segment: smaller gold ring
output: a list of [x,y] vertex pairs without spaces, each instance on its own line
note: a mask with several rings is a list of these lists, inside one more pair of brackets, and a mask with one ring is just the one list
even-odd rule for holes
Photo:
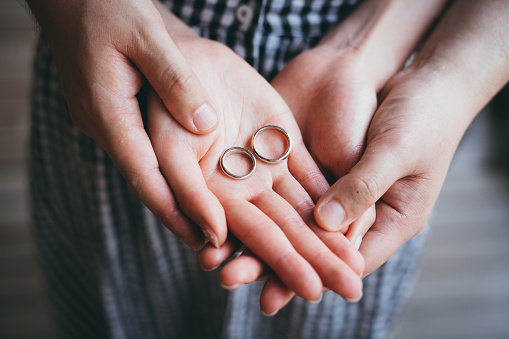
[[[252,138],[252,145],[254,153],[259,159],[265,162],[270,163],[274,163],[279,162],[286,159],[289,155],[292,149],[292,141],[290,136],[287,131],[280,127],[275,125],[267,125],[262,127],[256,131]],[[268,158],[261,155],[257,150],[255,144],[256,137],[265,130],[275,130],[281,132],[285,137],[288,143],[288,147],[285,152],[281,157],[272,159],[273,158]]]
[[[223,152],[220,158],[220,166],[224,173],[231,178],[238,180],[247,178],[252,175],[256,168],[256,159],[254,155],[248,150],[242,147],[230,147]],[[225,160],[229,155],[234,154],[239,154],[241,153],[246,154],[251,159],[252,163],[252,168],[249,173],[242,175],[237,175],[229,171],[225,166]]]

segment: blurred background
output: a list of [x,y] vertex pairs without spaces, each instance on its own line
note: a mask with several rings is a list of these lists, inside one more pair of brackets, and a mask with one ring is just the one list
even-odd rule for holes
[[[499,95],[496,102],[478,116],[462,141],[451,167],[431,220],[431,231],[422,260],[420,274],[409,302],[402,315],[396,334],[397,339],[460,338],[509,338],[509,182],[507,174],[509,167],[509,90],[503,95]],[[28,190],[26,168],[29,125],[29,102],[30,80],[35,38],[37,30],[20,2],[15,0],[0,0],[0,339],[53,338],[53,329],[44,282],[30,230],[27,196]]]

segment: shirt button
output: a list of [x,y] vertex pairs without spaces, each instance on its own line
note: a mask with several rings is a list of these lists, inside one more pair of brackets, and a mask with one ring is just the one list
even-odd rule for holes
[[236,16],[237,20],[241,23],[243,27],[246,27],[250,25],[254,15],[254,10],[250,5],[246,4],[242,4],[237,8],[236,12]]

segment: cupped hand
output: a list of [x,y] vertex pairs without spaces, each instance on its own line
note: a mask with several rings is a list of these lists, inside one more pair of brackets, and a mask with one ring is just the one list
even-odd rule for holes
[[[217,114],[204,88],[174,44],[156,7],[150,0],[104,1],[97,0],[65,1],[29,0],[29,4],[42,27],[49,43],[72,120],[80,130],[95,140],[104,148],[136,194],[166,226],[184,240],[191,248],[197,249],[203,246],[203,235],[178,209],[171,191],[159,170],[159,165],[143,125],[138,102],[136,96],[146,79],[157,92],[174,118],[191,132],[201,134],[209,132],[217,126]],[[225,226],[208,219],[217,233],[226,234]],[[177,22],[173,30],[181,36],[188,34],[183,24]],[[200,213],[196,211],[190,215],[196,222],[208,216],[194,217]]]
[[[377,92],[402,65],[431,22],[440,12],[444,2],[440,1],[421,3],[383,3],[367,0],[349,18],[326,36],[318,46],[297,56],[278,75],[272,83],[288,104],[295,116],[303,134],[304,140],[314,159],[332,183],[348,173],[360,158],[365,148],[366,134],[377,105]],[[375,208],[374,203],[348,222],[341,223],[341,215],[337,215],[333,209],[322,209],[321,213],[315,213],[316,218],[324,229],[344,232],[357,249],[364,235],[375,220]],[[262,274],[267,270],[250,253],[244,260],[252,265],[236,266],[251,280],[258,274]],[[292,297],[292,293],[279,284],[269,284],[273,278],[269,278],[266,289],[270,286],[280,286],[273,291],[278,291],[279,298],[270,304],[274,313]],[[228,253],[207,247],[203,250],[215,252],[220,257]],[[328,214],[328,219],[320,216]],[[411,13],[415,15],[401,15]]]
[[[300,127],[305,144],[318,165],[332,183],[347,174],[360,158],[364,151],[367,131],[377,105],[376,77],[369,73],[369,68],[364,65],[359,54],[346,49],[340,51],[326,44],[322,44],[310,50],[303,52],[295,58],[277,75],[272,84],[288,104]],[[327,218],[318,219],[321,226],[330,231],[341,231],[358,247],[364,234],[371,225],[368,221],[374,221],[375,210],[374,205],[364,211],[363,219],[355,223],[355,219],[350,219],[350,223],[339,223],[338,216],[333,213]]]
[[411,71],[404,71],[389,82],[384,91],[381,104],[374,116],[369,129],[366,149],[360,160],[349,173],[342,177],[319,200],[315,214],[320,225],[325,228],[331,215],[321,214],[326,209],[336,209],[335,221],[340,227],[345,227],[376,202],[376,221],[364,236],[360,250],[366,261],[365,276],[382,264],[406,241],[420,232],[424,227],[432,207],[437,197],[453,154],[461,135],[453,130],[447,122],[439,123],[443,109],[447,109],[446,101],[447,83],[435,83],[424,77],[415,77]]
[[[298,127],[288,107],[274,89],[249,65],[225,46],[199,38],[178,45],[194,72],[205,86],[214,105],[220,113],[218,128],[210,134],[198,136],[187,133],[166,111],[162,103],[153,92],[149,98],[148,109],[148,122],[149,132],[162,172],[175,192],[178,203],[185,212],[187,206],[200,205],[207,214],[219,218],[224,213],[230,232],[255,255],[272,269],[285,286],[307,300],[320,300],[323,285],[350,299],[358,297],[362,284],[359,277],[363,266],[363,259],[348,241],[342,242],[343,235],[327,233],[314,224],[314,229],[322,233],[318,235],[305,223],[312,219],[313,204],[327,188],[328,184],[304,146]],[[256,170],[251,177],[243,180],[234,180],[224,174],[219,167],[219,158],[224,150],[235,145],[251,149],[251,139],[256,130],[265,125],[276,125],[282,127],[291,135],[294,147],[287,160],[274,164],[268,164],[258,161]],[[285,143],[278,135],[267,135],[271,138],[267,144],[270,148],[284,151]],[[235,270],[221,276],[224,285],[233,287]]]
[[[306,146],[323,173],[333,182],[345,175],[359,159],[364,149],[367,130],[376,108],[376,91],[374,78],[362,66],[361,59],[355,53],[346,53],[339,55],[336,50],[323,45],[302,53],[296,57],[277,75],[272,84],[289,106],[296,119],[302,133]],[[225,280],[230,280],[232,284],[245,284],[257,280],[267,280],[262,296],[262,309],[267,314],[273,314],[287,304],[294,295],[252,252],[244,252],[241,256],[227,264],[221,272]],[[359,248],[363,236],[375,220],[375,206],[373,205],[358,218],[340,229],[336,223],[326,225],[325,229],[340,232],[327,235],[314,228],[315,222],[310,210],[299,210],[301,216],[326,243],[327,236],[333,237],[336,243],[341,242],[340,247],[351,250]],[[234,239],[219,250],[206,246],[202,252],[210,257],[216,256],[216,260],[208,261],[202,259],[202,265],[210,269],[229,256],[236,248]],[[358,297],[349,300],[356,301]],[[346,238],[341,234],[346,233]]]
[[376,202],[377,219],[364,237],[360,250],[366,261],[365,276],[382,264],[404,243],[424,228],[431,210],[437,198],[455,150],[467,127],[475,116],[494,94],[502,88],[509,78],[509,64],[507,60],[509,21],[505,1],[495,1],[487,3],[483,1],[465,2],[457,1],[449,7],[410,66],[393,77],[379,94],[379,106],[369,126],[364,154],[348,174],[339,179],[319,200],[315,212],[316,218],[321,227],[326,227],[328,217],[332,214],[341,215],[334,218],[342,229]]

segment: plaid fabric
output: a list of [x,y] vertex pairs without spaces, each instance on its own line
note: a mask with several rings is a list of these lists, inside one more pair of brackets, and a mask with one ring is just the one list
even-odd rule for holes
[[[310,304],[297,297],[275,317],[267,318],[259,313],[259,300],[262,284],[255,283],[230,292],[219,287],[218,272],[204,272],[199,266],[196,253],[188,249],[171,233],[139,202],[105,153],[90,139],[76,129],[69,117],[66,102],[60,90],[55,67],[45,42],[42,38],[38,44],[32,95],[31,186],[34,227],[43,265],[48,281],[59,336],[63,338],[291,338],[383,338],[389,337],[394,319],[404,300],[414,273],[415,263],[423,238],[417,237],[408,242],[383,266],[364,280],[364,298],[357,304],[349,304],[331,292],[325,293],[321,304]],[[248,1],[244,0],[187,0],[164,3],[201,35],[227,44],[269,80],[294,56],[317,43],[325,33],[351,11],[353,4],[345,1],[277,0]]]

